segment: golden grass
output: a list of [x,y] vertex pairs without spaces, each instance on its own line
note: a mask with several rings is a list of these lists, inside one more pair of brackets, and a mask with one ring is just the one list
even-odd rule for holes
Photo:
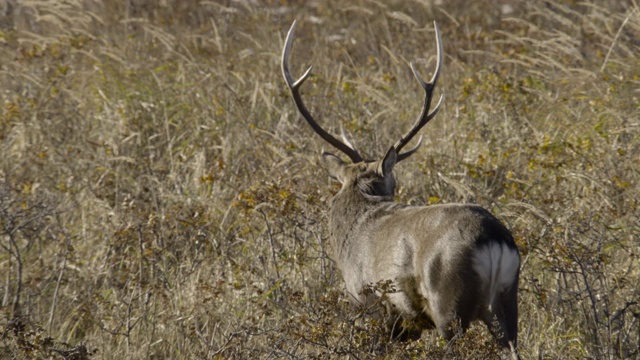
[[377,157],[410,126],[421,105],[421,93],[406,63],[412,60],[426,78],[433,69],[435,50],[431,22],[437,20],[445,46],[445,64],[438,90],[446,95],[443,110],[424,130],[423,149],[398,170],[398,201],[423,204],[465,201],[483,204],[509,225],[523,254],[520,300],[520,347],[524,358],[637,358],[640,354],[640,221],[638,164],[640,160],[640,11],[634,6],[603,1],[491,2],[338,2],[164,1],[161,6],[146,0],[123,2],[0,1],[0,74],[2,106],[0,124],[0,358],[59,358],[65,350],[80,358],[127,359],[148,358],[481,358],[495,356],[494,343],[485,329],[477,326],[448,345],[431,334],[418,342],[394,343],[366,312],[380,309],[350,309],[342,295],[341,276],[325,253],[327,206],[335,187],[315,160],[323,144],[298,115],[281,78],[279,60],[284,34],[294,18],[300,21],[291,69],[296,75],[312,63],[315,71],[303,88],[306,101],[325,127],[336,133],[341,122],[367,156]]

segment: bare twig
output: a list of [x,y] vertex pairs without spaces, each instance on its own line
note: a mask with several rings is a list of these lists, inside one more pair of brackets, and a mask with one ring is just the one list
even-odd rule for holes
[[258,211],[262,216],[265,222],[267,229],[267,235],[269,239],[271,250],[272,260],[274,265],[277,278],[278,280],[279,278],[280,280],[279,267],[276,256],[274,242],[271,227],[267,216],[262,210],[258,210]]
[[49,320],[48,325],[48,332],[51,333],[52,331],[52,325],[53,323],[55,310],[57,302],[57,298],[61,282],[62,277],[63,277],[66,266],[68,250],[69,246],[69,240],[68,237],[64,247],[64,252],[62,265],[57,279],[56,287],[54,291],[50,312]]

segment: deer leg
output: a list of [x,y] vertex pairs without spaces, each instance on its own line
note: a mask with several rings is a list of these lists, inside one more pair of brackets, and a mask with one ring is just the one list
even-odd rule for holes
[[[399,311],[396,305],[391,303],[386,303],[386,328],[390,331],[392,339],[403,342],[411,340],[418,340],[421,336],[422,330],[419,328],[407,326],[407,320],[402,316],[403,312]],[[410,319],[409,322],[413,322]]]
[[466,318],[462,317],[453,310],[447,311],[444,309],[433,319],[436,328],[441,336],[448,341],[454,338],[456,335],[464,333],[469,327],[470,323]]
[[[518,321],[518,306],[517,293],[518,291],[517,286],[512,286],[509,290],[501,295],[500,300],[504,314],[504,326],[507,343],[511,354],[511,358],[515,360],[520,359],[520,358],[517,352],[517,343]],[[517,276],[516,278],[516,285],[517,283]]]
[[410,327],[406,327],[404,323],[405,320],[399,315],[397,315],[391,318],[390,318],[387,326],[390,330],[392,339],[402,342],[405,342],[411,340],[415,341],[421,338],[422,330],[420,329]]

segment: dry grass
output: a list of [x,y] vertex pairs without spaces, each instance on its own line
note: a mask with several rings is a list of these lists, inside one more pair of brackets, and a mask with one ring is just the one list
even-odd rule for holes
[[177,358],[480,358],[496,356],[492,338],[480,325],[447,345],[431,333],[418,342],[394,343],[367,314],[380,309],[351,309],[344,301],[340,274],[325,254],[327,204],[336,187],[316,163],[322,143],[298,116],[282,81],[278,63],[284,34],[294,18],[300,20],[293,60],[294,75],[311,63],[315,72],[302,91],[322,123],[335,132],[341,121],[367,155],[378,156],[410,126],[419,109],[422,95],[406,64],[413,60],[428,78],[434,62],[432,19],[440,25],[446,57],[439,89],[447,95],[442,113],[424,129],[425,145],[411,161],[399,167],[399,201],[419,204],[467,201],[487,206],[512,229],[523,256],[520,299],[520,345],[523,357],[546,359],[586,358],[595,359],[639,358],[640,338],[640,187],[638,167],[640,160],[640,10],[622,1],[471,2],[447,1],[338,2],[164,1],[161,6],[145,0],[122,2],[30,0],[2,0],[0,4],[0,71],[2,108],[0,118],[0,358],[98,358],[102,359]]

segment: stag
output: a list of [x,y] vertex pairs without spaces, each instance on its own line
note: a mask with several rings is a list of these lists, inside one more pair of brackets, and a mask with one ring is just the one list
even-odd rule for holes
[[[437,60],[434,74],[429,82],[424,81],[414,66],[409,64],[414,76],[425,91],[424,103],[420,114],[411,129],[392,146],[380,160],[365,161],[341,127],[342,141],[325,131],[314,119],[302,100],[300,89],[310,73],[312,66],[296,81],[291,75],[289,61],[296,24],[294,20],[285,41],[282,56],[282,70],[284,78],[299,112],[318,135],[349,158],[351,163],[346,162],[337,156],[327,152],[322,153],[322,161],[331,176],[343,185],[331,201],[329,222],[331,256],[342,273],[348,296],[354,304],[368,304],[382,295],[382,291],[362,291],[381,282],[390,282],[394,290],[383,294],[391,320],[387,325],[395,336],[420,334],[424,329],[434,328],[447,340],[452,339],[458,330],[465,331],[474,320],[482,320],[510,358],[517,359],[517,305],[520,256],[512,235],[506,227],[486,209],[473,204],[453,204],[422,206],[411,206],[394,202],[395,182],[393,171],[395,164],[415,154],[422,142],[422,136],[410,150],[402,150],[439,111],[443,98],[431,110],[431,103],[442,65],[443,51],[439,30],[434,21],[437,50]],[[403,327],[399,326],[397,319],[402,319]]]

